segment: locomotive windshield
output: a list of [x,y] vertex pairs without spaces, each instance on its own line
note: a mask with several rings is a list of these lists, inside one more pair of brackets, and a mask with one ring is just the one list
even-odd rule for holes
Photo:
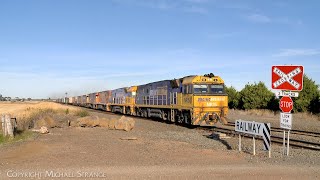
[[223,84],[207,85],[202,85],[196,84],[198,85],[193,85],[193,93],[196,94],[223,94],[225,93],[224,86]]
[[223,94],[224,92],[224,86],[220,84],[216,84],[218,85],[210,85],[210,90],[211,94]]
[[197,94],[207,94],[208,92],[208,85],[194,85],[194,93]]

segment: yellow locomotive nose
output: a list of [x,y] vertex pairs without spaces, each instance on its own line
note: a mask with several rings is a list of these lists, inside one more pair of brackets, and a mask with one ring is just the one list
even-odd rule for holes
[[193,124],[196,125],[211,125],[219,121],[223,122],[224,124],[224,118],[227,113],[228,107],[228,97],[224,95],[219,95],[221,96],[206,94],[208,95],[194,95],[194,119]]

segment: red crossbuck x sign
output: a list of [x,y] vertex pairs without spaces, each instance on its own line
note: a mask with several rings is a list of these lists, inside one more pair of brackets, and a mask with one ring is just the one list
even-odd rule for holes
[[287,90],[296,91],[301,91],[303,86],[303,66],[273,66],[272,69],[272,88],[275,89]]

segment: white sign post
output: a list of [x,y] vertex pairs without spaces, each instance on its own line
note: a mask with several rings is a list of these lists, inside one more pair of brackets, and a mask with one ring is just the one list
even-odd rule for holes
[[[280,113],[280,127],[284,129],[283,144],[283,154],[288,156],[289,154],[289,141],[290,131],[292,127],[292,114],[290,113]],[[285,145],[285,140],[286,134],[285,129],[286,129],[290,130],[288,132],[287,147],[287,149]],[[286,151],[284,150],[286,149]]]
[[275,89],[275,95],[282,98],[280,99],[279,106],[283,113],[280,113],[280,127],[284,129],[283,136],[283,153],[285,156],[285,144],[286,130],[288,130],[287,155],[289,157],[289,141],[290,131],[292,127],[292,114],[289,114],[293,108],[293,102],[291,97],[299,97],[299,91],[303,91],[303,85],[304,67],[300,65],[276,65],[272,66],[271,77],[272,81],[271,86],[274,91]]
[[[255,136],[261,136],[263,137],[264,145],[264,149],[268,151],[269,151],[269,158],[271,158],[271,145],[270,134],[271,136],[270,127],[271,129],[270,123],[262,123],[247,121],[240,120],[236,120],[235,127],[235,131],[238,132],[253,135],[253,148],[254,148],[253,152],[254,156],[256,154],[255,149]],[[239,133],[239,151],[241,151],[241,136]]]

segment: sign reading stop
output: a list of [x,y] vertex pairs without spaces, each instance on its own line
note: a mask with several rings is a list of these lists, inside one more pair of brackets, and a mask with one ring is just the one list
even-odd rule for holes
[[286,96],[284,96],[280,99],[279,106],[283,113],[290,113],[293,108],[293,102],[291,98],[292,97]]

